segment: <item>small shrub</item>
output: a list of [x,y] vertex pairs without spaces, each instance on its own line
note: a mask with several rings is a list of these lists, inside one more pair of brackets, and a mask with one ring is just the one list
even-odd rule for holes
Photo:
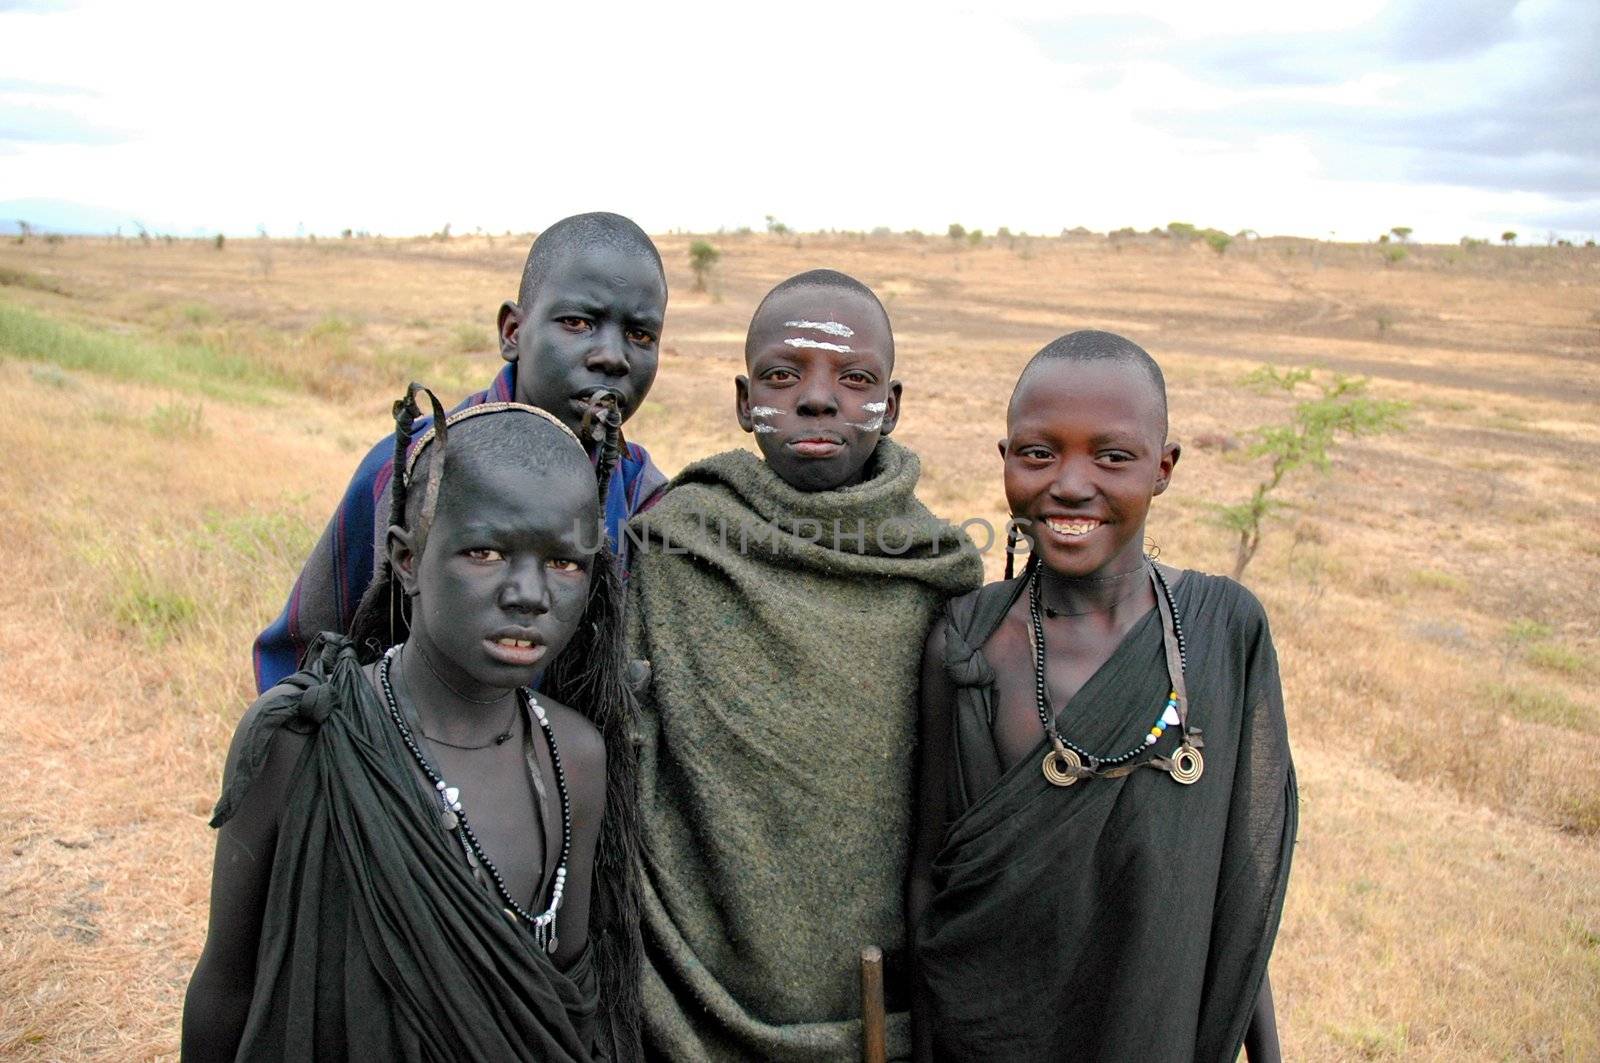
[[1393,266],[1404,260],[1408,254],[1406,248],[1401,246],[1388,246],[1384,252],[1384,260],[1386,266]]
[[693,241],[689,249],[689,256],[691,267],[695,275],[695,290],[702,292],[706,290],[706,279],[721,256],[721,252],[705,239]]
[[974,229],[967,233],[967,240],[969,244],[974,247],[981,245],[984,239],[984,232],[980,229]]
[[147,423],[152,433],[165,438],[199,438],[207,435],[208,431],[204,423],[203,405],[197,403],[193,406],[183,403],[174,402],[157,406],[150,414]]
[[947,234],[950,239],[954,241],[959,241],[965,238],[967,234],[965,227],[959,223],[951,223],[948,227]]
[[1195,225],[1185,222],[1169,222],[1165,232],[1173,238],[1187,241],[1191,241],[1197,238],[1199,231]]
[[219,232],[213,237],[213,246],[216,251],[223,251],[225,247],[225,235]]
[[1568,675],[1578,675],[1586,670],[1587,660],[1583,655],[1563,645],[1556,643],[1538,643],[1529,647],[1526,655],[1529,662],[1542,669]]
[[791,231],[789,227],[774,216],[769,214],[765,216],[766,229],[768,233],[781,237],[789,235]]
[[1375,323],[1380,334],[1384,333],[1393,326],[1394,322],[1393,314],[1387,310],[1380,310],[1375,313],[1374,318]]
[[1495,710],[1525,722],[1581,730],[1590,727],[1592,714],[1586,707],[1558,692],[1535,686],[1523,684],[1493,683],[1484,687],[1484,697]]
[[1229,246],[1233,242],[1233,238],[1218,230],[1208,230],[1204,237],[1207,244],[1214,252],[1220,256],[1226,252]]

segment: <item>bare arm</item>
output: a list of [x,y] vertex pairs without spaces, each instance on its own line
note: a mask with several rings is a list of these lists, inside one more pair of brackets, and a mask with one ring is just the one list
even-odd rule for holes
[[1247,1030],[1245,1041],[1245,1050],[1249,1063],[1280,1063],[1281,1057],[1273,999],[1269,976],[1264,976],[1252,1019]]
[[[234,1059],[242,1036],[254,989],[257,953],[273,861],[278,825],[293,770],[306,741],[306,736],[281,729],[272,741],[266,764],[232,817],[218,831],[211,892],[210,919],[205,946],[188,988],[183,1014],[182,1058],[187,1063]],[[260,703],[246,713],[234,735],[225,770],[224,787],[235,775],[243,741]]]
[[907,926],[913,976],[913,1058],[920,1063],[932,1063],[934,1041],[929,1012],[930,1008],[923,987],[918,956],[918,926],[933,897],[932,866],[943,841],[946,824],[946,769],[951,742],[954,690],[943,666],[945,643],[942,620],[935,623],[925,642],[921,671],[917,777],[912,854],[907,893]]

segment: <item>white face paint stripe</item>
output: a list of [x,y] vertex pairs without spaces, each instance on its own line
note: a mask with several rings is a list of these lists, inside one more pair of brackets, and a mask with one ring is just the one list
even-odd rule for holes
[[886,401],[870,403],[863,404],[863,409],[871,413],[882,414],[886,411],[887,405]]
[[781,411],[776,408],[765,406],[756,406],[751,408],[750,415],[754,418],[766,418],[778,415]]
[[842,353],[852,353],[852,348],[846,345],[817,341],[806,338],[795,337],[784,339],[785,344],[797,348],[808,348],[826,350]]
[[882,426],[884,418],[882,414],[880,414],[871,420],[865,423],[845,422],[849,425],[868,432],[878,431]]
[[817,331],[830,335],[847,338],[854,335],[854,330],[844,324],[836,322],[818,322],[801,320],[785,322],[785,327],[800,328]]
[[775,433],[779,430],[776,427],[759,423],[755,423],[753,427],[754,432],[758,434]]

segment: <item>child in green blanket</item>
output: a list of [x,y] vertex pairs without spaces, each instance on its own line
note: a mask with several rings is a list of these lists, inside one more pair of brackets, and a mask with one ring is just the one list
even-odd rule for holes
[[[661,504],[631,526],[637,551],[628,620],[636,654],[652,663],[652,679],[641,703],[641,814],[646,852],[643,895],[645,1034],[649,1057],[673,1060],[854,1060],[861,1044],[856,956],[870,943],[896,954],[906,940],[902,904],[908,860],[920,640],[941,603],[979,584],[983,567],[971,543],[915,499],[919,459],[887,438],[897,424],[902,399],[890,321],[871,289],[840,272],[817,270],[788,279],[766,296],[750,322],[744,374],[736,379],[736,415],[762,452],[733,451],[693,464],[677,477]],[[889,1046],[893,1056],[909,1051],[909,1026],[891,966]]]

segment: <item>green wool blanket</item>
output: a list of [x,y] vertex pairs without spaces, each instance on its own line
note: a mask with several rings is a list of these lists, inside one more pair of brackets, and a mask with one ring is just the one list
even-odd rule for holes
[[[642,707],[640,769],[645,861],[643,900],[645,1028],[650,1057],[677,1060],[856,1060],[860,1043],[858,956],[864,945],[904,948],[903,891],[908,862],[919,667],[924,636],[943,601],[980,585],[982,564],[968,538],[930,513],[914,496],[921,464],[912,452],[885,439],[876,450],[863,484],[810,494],[791,488],[749,451],[727,452],[685,468],[661,503],[633,523],[637,546],[628,621],[636,652],[653,666]],[[890,1055],[908,1054],[908,1015],[890,1015]]]

